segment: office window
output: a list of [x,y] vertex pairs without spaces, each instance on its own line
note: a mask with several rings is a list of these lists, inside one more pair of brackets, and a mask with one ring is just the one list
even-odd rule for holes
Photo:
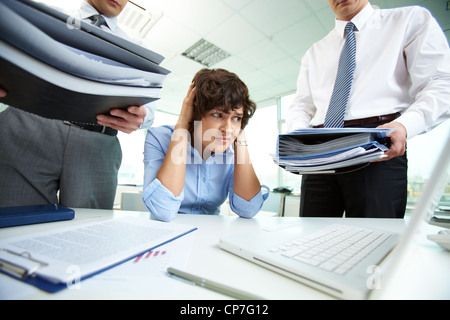
[[[143,156],[146,130],[137,130],[130,134],[119,132],[118,136],[121,146],[123,154],[121,168],[120,166],[118,177],[119,185],[131,185],[142,186],[144,174]],[[155,115],[155,120],[153,124],[154,127],[165,125],[174,125],[178,118],[178,116],[162,112],[157,111]]]
[[271,154],[276,154],[276,146],[278,134],[285,131],[284,116],[289,105],[293,97],[291,96],[282,97],[274,100],[272,105],[262,107],[258,107],[257,111],[245,129],[248,142],[249,142],[249,150],[254,168],[261,183],[266,185],[272,189],[281,186],[289,186],[293,188],[295,193],[299,193],[300,187],[301,177],[285,171],[276,165],[273,161]]
[[[279,124],[281,133],[287,133],[286,117],[288,109],[292,102],[295,94],[292,94],[281,97],[279,103],[280,107],[280,115]],[[294,193],[299,194],[301,185],[301,176],[288,172],[284,170],[280,170],[281,180],[281,184],[284,186],[289,186],[294,189]]]
[[278,167],[272,160],[271,154],[275,153],[276,144],[278,132],[277,123],[277,105],[273,105],[268,107],[258,108],[245,129],[246,136],[249,146],[249,151],[253,166],[261,184],[265,185],[272,189],[273,188],[279,186],[278,173]]
[[[450,120],[447,121],[429,132],[415,137],[408,141],[407,147],[408,161],[408,209],[412,208],[422,193],[423,189],[431,174],[431,171],[441,151],[450,131]],[[450,207],[450,181],[448,181],[440,201],[440,206],[449,209]]]
[[295,93],[294,94],[290,94],[282,97],[280,99],[280,132],[283,133],[289,132],[287,130],[286,120],[287,114],[289,107],[294,99]]

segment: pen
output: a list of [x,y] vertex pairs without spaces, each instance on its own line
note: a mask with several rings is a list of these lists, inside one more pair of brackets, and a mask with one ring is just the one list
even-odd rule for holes
[[244,300],[263,300],[263,298],[259,296],[254,295],[241,290],[230,287],[219,283],[196,276],[192,274],[188,273],[169,267],[167,270],[169,274],[182,279],[193,283],[194,284],[222,294],[227,295],[234,298]]

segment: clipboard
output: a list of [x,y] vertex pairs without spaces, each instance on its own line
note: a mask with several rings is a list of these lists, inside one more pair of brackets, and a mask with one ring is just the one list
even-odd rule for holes
[[[163,222],[146,219],[130,217],[125,217],[98,222],[70,226],[8,239],[0,240],[0,272],[6,275],[50,293],[56,293],[93,276],[139,256],[146,252],[178,239],[196,230],[196,227],[179,224],[168,224]],[[74,241],[70,237],[78,237],[77,232],[85,235],[85,239],[80,239],[80,250],[67,250],[68,244],[63,244],[65,238],[69,242]],[[42,253],[43,245],[46,241],[52,242],[50,237],[56,237],[53,246],[60,242],[60,248],[53,248],[47,253]],[[39,241],[42,248],[37,249],[33,241]],[[103,244],[110,244],[114,241],[109,251]]]
[[59,285],[40,280],[40,279],[34,276],[34,272],[47,264],[44,263],[35,259],[25,252],[20,254],[8,250],[0,249],[0,272],[7,275],[45,291],[51,293],[59,292],[65,288],[62,284]]

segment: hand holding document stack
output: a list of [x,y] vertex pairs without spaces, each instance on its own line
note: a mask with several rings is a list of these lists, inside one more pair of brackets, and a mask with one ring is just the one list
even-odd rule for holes
[[278,138],[277,149],[277,153],[273,157],[274,162],[287,171],[297,174],[303,174],[336,173],[353,171],[358,169],[367,165],[372,161],[381,159],[385,157],[384,152],[388,150],[390,141],[388,137],[393,131],[393,129],[346,128],[338,129],[334,128],[319,129],[309,128],[285,134],[280,134]]
[[134,43],[121,38],[83,21],[77,21],[73,18],[49,7],[29,0],[1,0],[0,5],[0,84],[9,93],[0,102],[45,117],[53,119],[96,123],[96,114],[108,114],[111,109],[142,105],[157,100],[164,80],[170,72],[158,65],[163,61],[163,57]]

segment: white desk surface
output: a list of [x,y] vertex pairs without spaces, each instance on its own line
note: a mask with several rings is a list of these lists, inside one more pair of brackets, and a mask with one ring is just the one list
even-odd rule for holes
[[[196,226],[195,236],[185,271],[273,300],[306,299],[332,299],[334,298],[316,290],[226,252],[218,247],[219,236],[244,232],[298,218],[271,217],[260,215],[251,220],[227,216],[179,215],[172,223],[180,223]],[[437,233],[441,228],[431,226],[424,223],[414,242],[413,249],[407,257],[406,268],[394,279],[395,283],[387,290],[382,291],[382,299],[450,299],[450,252],[444,250],[432,242],[426,239],[426,235]],[[96,292],[79,289],[67,289],[55,294],[49,294],[0,274],[0,290],[9,290],[8,283],[14,287],[14,294],[6,298],[19,299],[145,299],[216,300],[229,299],[229,297],[212,291],[183,282],[175,292],[163,293],[123,292],[118,285],[117,290],[100,290]],[[137,216],[148,219],[149,213],[125,211],[118,211],[83,209],[76,209],[75,220],[69,221],[0,229],[0,239],[8,238],[70,225],[104,220],[129,215]],[[405,224],[405,220],[361,219],[361,223],[369,225],[382,225],[392,230],[401,230]]]

